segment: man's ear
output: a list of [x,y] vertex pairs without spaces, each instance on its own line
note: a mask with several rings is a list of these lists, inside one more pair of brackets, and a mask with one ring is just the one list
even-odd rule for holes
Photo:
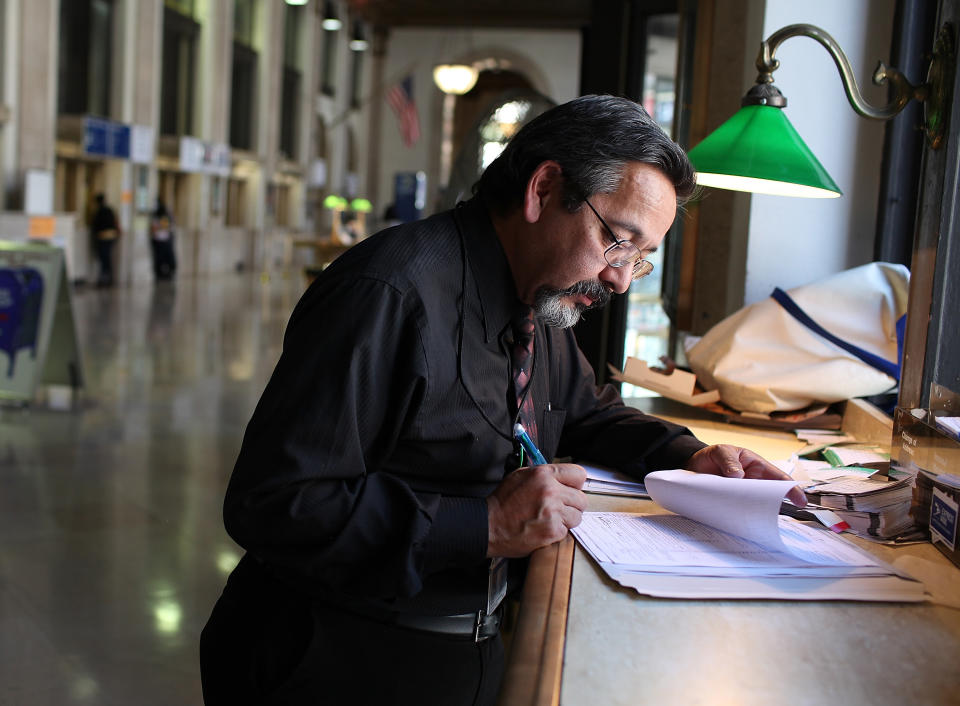
[[523,210],[524,220],[529,223],[534,223],[538,221],[544,209],[551,199],[560,199],[562,192],[562,186],[563,178],[562,169],[556,161],[548,160],[538,165],[529,179],[524,193]]

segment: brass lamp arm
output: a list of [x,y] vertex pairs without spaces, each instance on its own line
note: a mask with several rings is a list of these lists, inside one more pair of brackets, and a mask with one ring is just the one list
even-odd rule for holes
[[794,24],[782,28],[773,33],[762,43],[756,62],[758,73],[757,84],[768,84],[773,82],[772,74],[779,66],[779,62],[774,56],[780,44],[791,37],[804,36],[814,39],[826,49],[833,59],[840,74],[848,100],[855,111],[865,117],[880,120],[889,120],[898,114],[913,99],[924,101],[928,94],[928,85],[913,86],[901,72],[894,68],[890,68],[880,61],[873,75],[873,83],[879,86],[889,82],[892,89],[892,99],[883,107],[875,107],[865,100],[860,91],[848,59],[836,41],[824,29],[808,24]]

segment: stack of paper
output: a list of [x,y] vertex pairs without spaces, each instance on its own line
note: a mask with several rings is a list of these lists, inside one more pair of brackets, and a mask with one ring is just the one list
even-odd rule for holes
[[582,465],[587,474],[587,479],[584,484],[583,491],[590,493],[631,497],[650,498],[646,490],[644,484],[623,473],[610,469],[587,465]]
[[804,488],[808,501],[826,507],[844,510],[854,510],[870,512],[882,512],[888,508],[899,508],[906,504],[908,508],[912,497],[912,476],[898,471],[890,470],[892,480],[873,478],[875,469],[852,467],[832,467],[819,470],[806,471],[812,483]]
[[923,585],[824,529],[778,515],[781,501],[793,481],[734,479],[675,470],[650,473],[644,483],[655,501],[676,515],[645,515],[621,513],[585,513],[581,524],[571,532],[612,579],[647,595],[682,598],[767,598],[801,600],[924,601]]
[[788,501],[781,503],[781,514],[803,520],[815,520],[835,532],[850,532],[864,538],[876,541],[890,541],[897,544],[905,542],[922,540],[923,535],[916,527],[910,512],[909,506],[897,506],[881,512],[874,512],[833,509],[809,503],[801,510]]
[[879,512],[833,509],[834,513],[847,523],[851,532],[863,537],[887,539],[896,537],[909,531],[914,527],[914,521],[910,514],[910,507],[909,503],[894,506]]
[[934,420],[936,425],[949,436],[960,440],[960,417],[942,416],[934,416]]
[[789,461],[775,464],[792,476],[804,488],[809,505],[807,509],[819,517],[818,508],[826,508],[847,524],[846,529],[860,536],[875,539],[887,539],[897,537],[910,531],[915,525],[909,513],[912,497],[912,475],[889,469],[889,455],[856,447],[830,446],[821,450],[825,461],[808,458],[793,458]]

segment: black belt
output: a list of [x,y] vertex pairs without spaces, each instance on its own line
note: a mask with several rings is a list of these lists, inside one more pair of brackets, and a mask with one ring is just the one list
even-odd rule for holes
[[474,613],[435,616],[382,610],[371,606],[359,606],[352,604],[336,606],[336,607],[351,613],[383,623],[421,631],[448,635],[468,637],[478,643],[497,635],[501,617],[501,609],[489,615],[482,609]]
[[392,622],[397,626],[441,634],[469,636],[476,642],[481,642],[494,636],[499,632],[500,614],[498,610],[489,615],[483,610],[474,613],[443,616],[418,615],[403,613],[396,613]]
[[[386,624],[433,633],[468,637],[478,643],[497,635],[502,613],[502,606],[489,615],[483,610],[471,613],[435,616],[393,611],[377,606],[357,601],[345,601],[340,597],[334,598],[319,598],[319,601],[335,610],[340,610],[374,620]],[[243,579],[265,589],[274,590],[280,585],[266,573],[260,560],[248,554],[241,562],[234,574],[243,575]]]

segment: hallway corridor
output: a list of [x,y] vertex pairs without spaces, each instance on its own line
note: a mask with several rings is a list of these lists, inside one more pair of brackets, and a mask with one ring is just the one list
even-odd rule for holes
[[0,410],[0,706],[62,706],[79,703],[112,706],[187,706],[201,703],[197,649],[200,631],[240,551],[222,529],[221,503],[243,430],[279,355],[286,321],[305,285],[299,275],[262,282],[258,275],[242,274],[108,290],[80,289],[73,297],[87,386],[72,412],[37,407]]

